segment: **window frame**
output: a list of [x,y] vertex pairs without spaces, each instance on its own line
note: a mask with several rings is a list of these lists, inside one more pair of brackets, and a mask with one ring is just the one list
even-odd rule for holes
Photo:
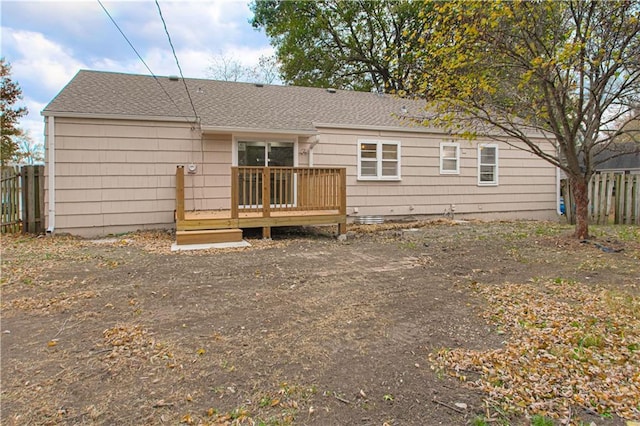
[[[401,181],[401,142],[396,140],[381,140],[361,139],[357,141],[357,179],[360,181]],[[383,165],[385,161],[390,163],[390,160],[383,158],[383,147],[386,145],[394,145],[396,148],[396,159],[394,160],[396,164],[396,174],[392,176],[387,176],[383,175]],[[362,164],[363,160],[366,162],[371,162],[375,161],[376,167],[376,176],[362,176]],[[364,144],[376,145],[376,155],[375,160],[367,159],[362,156],[362,148]]]
[[[460,144],[457,142],[440,142],[440,174],[460,174]],[[449,157],[445,158],[443,149],[447,147],[455,147],[455,158]],[[455,160],[455,170],[445,169],[444,166],[444,160]]]
[[[477,185],[480,186],[498,186],[499,178],[499,148],[498,144],[494,143],[482,143],[478,144],[477,151],[477,180],[478,178]],[[482,163],[482,148],[493,148],[495,153],[495,163]],[[493,181],[482,181],[481,179],[483,166],[491,166],[494,168],[493,177]]]

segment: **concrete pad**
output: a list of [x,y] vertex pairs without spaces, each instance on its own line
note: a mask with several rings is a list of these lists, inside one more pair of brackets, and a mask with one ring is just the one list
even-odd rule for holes
[[199,244],[179,245],[174,242],[171,247],[171,251],[177,251],[200,250],[211,249],[240,248],[249,247],[252,245],[244,240],[243,241],[237,242],[217,243]]

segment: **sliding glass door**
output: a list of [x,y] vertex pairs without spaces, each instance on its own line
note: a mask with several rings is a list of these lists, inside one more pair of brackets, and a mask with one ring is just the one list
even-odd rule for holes
[[[283,142],[238,141],[238,166],[277,167],[294,167],[294,144]],[[270,204],[284,205],[294,205],[294,173],[283,173],[272,171],[270,178],[271,182],[270,189],[271,194]],[[241,174],[239,178],[240,204],[247,206],[257,206],[262,204],[262,173],[251,173],[246,175]]]

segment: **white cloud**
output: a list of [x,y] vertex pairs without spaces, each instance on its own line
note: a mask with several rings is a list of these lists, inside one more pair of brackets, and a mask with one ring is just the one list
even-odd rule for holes
[[46,38],[43,34],[29,31],[14,30],[10,28],[3,28],[4,36],[10,38],[9,42],[13,45],[17,58],[12,63],[12,74],[20,76],[20,82],[23,86],[30,85],[38,86],[54,93],[60,90],[80,68],[86,67],[82,62],[76,59],[70,51]]
[[[22,128],[31,132],[33,138],[41,142],[43,131],[43,120],[39,113],[81,68],[109,71],[148,74],[147,70],[95,0],[65,1],[1,1],[2,5],[2,53],[12,65],[12,78],[21,85],[30,114],[19,123]],[[251,28],[249,21],[252,15],[246,0],[212,0],[178,1],[159,0],[173,42],[185,77],[205,78],[215,56],[223,56],[235,59],[247,67],[255,66],[261,56],[273,55],[273,51],[265,35]],[[104,5],[156,75],[179,74],[155,4],[153,0],[119,1],[103,0]]]

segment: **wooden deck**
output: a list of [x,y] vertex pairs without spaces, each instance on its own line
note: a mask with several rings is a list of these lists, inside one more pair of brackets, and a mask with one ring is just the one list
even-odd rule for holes
[[184,168],[180,165],[176,171],[176,227],[178,244],[189,244],[193,241],[202,242],[208,238],[214,239],[218,242],[225,238],[225,232],[206,232],[213,231],[229,230],[228,237],[231,242],[237,239],[237,230],[244,228],[262,228],[263,238],[271,238],[271,227],[284,226],[327,225],[336,224],[338,229],[338,234],[346,234],[346,174],[344,168],[250,167],[231,167],[231,210],[184,211]]

